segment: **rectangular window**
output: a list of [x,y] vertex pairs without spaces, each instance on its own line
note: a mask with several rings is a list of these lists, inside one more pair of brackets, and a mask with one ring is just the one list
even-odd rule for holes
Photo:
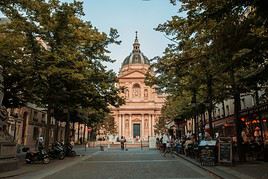
[[230,106],[226,105],[226,109],[228,117],[230,114],[229,107]]
[[38,138],[39,134],[39,128],[38,127],[34,127],[33,130],[33,140],[36,140]]
[[34,121],[38,121],[38,112],[36,111],[34,111],[33,119]]
[[46,121],[46,114],[42,113],[42,121],[41,122],[45,123]]

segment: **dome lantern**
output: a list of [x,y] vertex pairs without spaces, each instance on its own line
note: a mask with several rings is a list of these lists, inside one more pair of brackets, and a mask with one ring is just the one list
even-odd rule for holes
[[134,40],[133,47],[133,53],[136,53],[134,52],[139,53],[140,53],[140,46],[137,35],[138,32],[136,30],[135,34],[136,32],[135,42]]
[[150,65],[149,60],[140,50],[140,44],[138,40],[138,33],[136,30],[135,34],[136,33],[135,39],[133,45],[133,49],[130,55],[126,57],[122,65],[122,67],[126,65],[137,64],[145,64]]

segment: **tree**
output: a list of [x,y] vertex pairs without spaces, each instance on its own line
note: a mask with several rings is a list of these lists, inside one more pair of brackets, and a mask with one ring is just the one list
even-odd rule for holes
[[112,29],[109,35],[100,32],[88,22],[85,22],[80,18],[83,14],[82,3],[75,1],[72,3],[61,3],[57,0],[43,1],[45,0],[31,1],[21,1],[5,1],[1,6],[1,11],[13,22],[18,24],[11,26],[11,31],[23,34],[26,44],[23,48],[23,56],[28,64],[27,69],[27,75],[24,76],[24,87],[31,95],[29,100],[37,104],[47,107],[47,121],[46,146],[48,146],[52,111],[57,111],[67,110],[69,113],[65,119],[68,127],[70,120],[70,114],[78,108],[96,108],[99,110],[107,111],[109,105],[119,106],[123,101],[118,95],[120,91],[113,85],[116,80],[115,74],[104,67],[100,62],[112,60],[106,55],[108,53],[107,46],[111,43],[121,43],[115,39],[118,37],[116,29]]
[[96,130],[104,130],[104,134],[107,135],[115,135],[117,132],[117,127],[115,123],[114,117],[107,113],[106,114],[103,120],[98,123],[96,127]]
[[27,61],[24,56],[26,41],[25,36],[21,33],[10,31],[10,26],[14,25],[9,21],[7,21],[6,24],[0,24],[0,63],[3,67],[4,87],[4,96],[3,105],[9,108],[13,108],[25,105],[30,96],[29,92],[26,89],[24,83],[25,82],[24,77],[27,75],[29,63]]
[[[186,12],[186,17],[173,16],[171,20],[158,26],[156,30],[160,31],[171,37],[173,44],[169,45],[166,50],[163,57],[157,59],[157,62],[152,66],[156,68],[156,77],[150,77],[151,83],[159,86],[167,92],[173,94],[182,94],[182,91],[187,90],[194,91],[201,103],[209,103],[209,108],[210,114],[214,103],[215,103],[231,96],[235,102],[235,108],[238,145],[239,155],[241,160],[241,127],[239,115],[241,109],[240,102],[240,93],[251,92],[256,86],[267,83],[267,75],[262,78],[255,78],[267,73],[267,13],[263,8],[267,6],[267,2],[259,1],[222,1],[218,0],[214,1],[200,1],[180,0],[181,4],[180,12]],[[176,5],[176,0],[170,2]],[[212,128],[212,122],[210,119],[210,128]],[[254,84],[249,86],[249,83]]]

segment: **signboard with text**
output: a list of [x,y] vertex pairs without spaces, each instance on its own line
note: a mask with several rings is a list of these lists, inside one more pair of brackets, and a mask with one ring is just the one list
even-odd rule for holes
[[220,138],[219,142],[218,155],[218,159],[219,163],[227,163],[232,164],[232,142],[231,138]]

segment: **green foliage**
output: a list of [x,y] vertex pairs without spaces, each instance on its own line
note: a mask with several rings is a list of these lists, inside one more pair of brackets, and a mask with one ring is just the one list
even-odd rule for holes
[[115,135],[117,132],[117,127],[115,123],[114,117],[110,115],[109,116],[108,112],[104,118],[104,120],[97,124],[96,128],[97,132],[99,130],[104,130],[104,133],[107,135]]
[[167,128],[166,129],[167,120],[164,118],[160,117],[156,124],[154,126],[155,130],[154,128],[155,131],[153,131],[157,134],[164,134],[166,132]]
[[[190,99],[189,91],[196,91],[197,99],[197,104],[208,103],[212,105],[225,99],[240,93],[249,93],[257,87],[265,87],[267,84],[267,41],[268,34],[267,27],[267,10],[263,7],[267,7],[267,2],[259,0],[255,1],[223,1],[219,0],[211,1],[203,1],[179,0],[181,7],[178,11],[187,13],[186,17],[174,16],[168,21],[158,26],[156,30],[164,33],[171,39],[171,43],[166,49],[163,56],[155,58],[152,65],[153,73],[147,75],[147,84],[154,85],[171,95],[163,109],[163,117],[173,120],[182,116],[187,116],[191,110],[183,110],[187,106],[182,102]],[[171,1],[172,4],[176,5],[176,1]]]
[[[1,64],[4,68],[5,91],[6,95],[4,101],[7,106],[14,105],[15,101],[19,104],[26,102],[32,102],[48,108],[48,130],[49,128],[51,115],[59,116],[65,110],[72,114],[71,118],[77,117],[80,109],[86,110],[91,108],[96,115],[94,119],[87,114],[84,115],[84,122],[88,123],[92,120],[101,120],[99,115],[109,111],[109,105],[118,106],[125,102],[119,96],[119,89],[115,88],[116,77],[115,73],[106,69],[102,62],[112,61],[109,56],[108,45],[112,43],[121,44],[117,39],[119,36],[115,29],[112,28],[109,35],[98,31],[98,29],[92,26],[90,22],[86,22],[81,19],[83,12],[82,3],[77,1],[70,3],[62,3],[57,0],[39,0],[31,1],[20,0],[12,1],[6,0],[0,3],[0,11],[7,16],[10,22],[6,25],[1,25],[1,37],[0,46],[1,52],[0,56]],[[70,120],[67,117],[61,120]],[[14,42],[9,40],[14,38]]]

